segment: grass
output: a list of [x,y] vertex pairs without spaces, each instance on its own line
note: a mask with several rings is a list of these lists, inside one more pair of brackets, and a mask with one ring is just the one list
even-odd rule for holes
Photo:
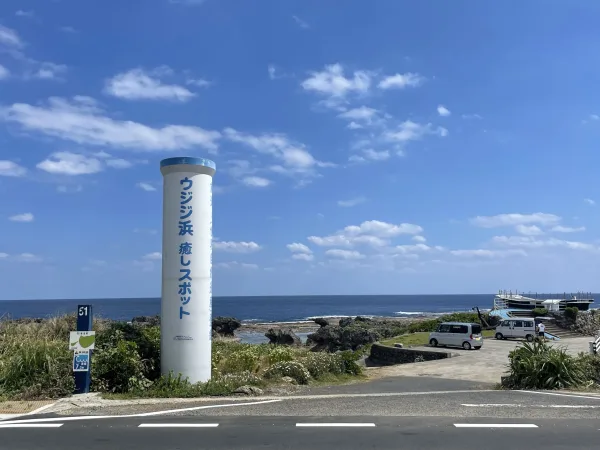
[[[238,388],[245,385],[267,388],[281,383],[283,377],[291,377],[297,384],[336,384],[362,379],[361,370],[356,361],[361,354],[349,351],[336,353],[312,352],[305,346],[296,347],[246,344],[224,339],[214,339],[212,353],[212,378],[209,382],[192,384],[175,376],[160,376],[160,327],[101,320],[95,323],[96,344],[92,361],[92,391],[108,394],[113,398],[169,398],[231,395]],[[75,328],[75,315],[53,317],[40,323],[0,319],[0,400],[28,400],[64,397],[73,394],[74,382],[71,369],[73,354],[68,348],[68,332]]]
[[[429,332],[418,332],[414,333],[411,333],[384,340],[379,343],[386,345],[392,346],[396,343],[401,343],[406,346],[420,346],[427,345],[429,340]],[[494,337],[494,330],[483,330],[482,334],[484,338],[489,338]]]

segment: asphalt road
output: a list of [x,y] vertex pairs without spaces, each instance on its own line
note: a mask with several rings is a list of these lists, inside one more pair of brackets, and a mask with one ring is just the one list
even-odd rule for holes
[[[116,449],[126,450],[279,449],[395,449],[428,449],[441,448],[445,450],[481,448],[488,450],[505,450],[509,448],[537,448],[547,450],[596,449],[600,438],[600,419],[547,419],[523,420],[500,419],[492,420],[481,418],[460,419],[445,417],[412,417],[351,416],[340,418],[313,416],[298,418],[265,416],[257,417],[175,417],[166,417],[93,420],[57,422],[50,428],[6,428],[0,427],[0,450],[62,450],[77,449],[95,450]],[[504,428],[516,424],[526,428]],[[479,424],[482,428],[461,427]],[[355,426],[339,426],[343,423]]]

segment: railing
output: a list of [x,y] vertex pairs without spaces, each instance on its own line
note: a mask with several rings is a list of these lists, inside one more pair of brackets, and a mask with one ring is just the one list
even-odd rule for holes
[[504,299],[500,298],[495,298],[494,301],[494,309],[508,309],[508,305],[506,301]]

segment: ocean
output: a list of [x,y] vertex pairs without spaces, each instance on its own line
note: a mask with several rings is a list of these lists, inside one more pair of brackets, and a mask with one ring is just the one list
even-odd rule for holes
[[[475,305],[484,310],[491,309],[493,302],[494,294],[480,294],[476,295],[386,295],[322,296],[277,296],[255,297],[213,297],[213,316],[231,316],[243,321],[262,322],[293,322],[307,320],[316,317],[339,316],[405,317],[463,311],[470,311]],[[0,301],[0,317],[8,315],[13,318],[30,317],[44,317],[64,313],[74,313],[78,304],[93,304],[94,316],[118,320],[128,321],[137,316],[152,316],[160,313],[160,298],[124,298],[122,299],[67,299],[29,300],[8,300]]]

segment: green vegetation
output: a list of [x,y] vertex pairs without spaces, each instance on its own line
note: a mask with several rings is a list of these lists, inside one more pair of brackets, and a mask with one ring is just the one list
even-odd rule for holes
[[[213,340],[212,368],[213,376],[209,382],[193,384],[173,374],[165,377],[160,375],[160,328],[155,326],[96,320],[94,327],[97,333],[92,362],[92,390],[122,397],[185,397],[229,395],[242,386],[266,387],[270,385],[284,383],[283,377],[290,377],[287,382],[298,384],[337,382],[360,377],[362,368],[357,364],[361,352],[345,351],[333,353],[309,351],[308,347],[296,347],[244,344],[230,340],[218,339]],[[0,398],[19,399],[57,398],[70,395],[75,387],[71,370],[73,354],[68,348],[69,331],[75,329],[75,315],[53,317],[40,323],[29,320],[14,321],[0,320]]]
[[536,308],[532,310],[532,314],[534,318],[537,317],[543,317],[548,315],[548,310],[545,308]]
[[503,382],[504,387],[515,389],[555,389],[574,388],[598,386],[600,382],[600,356],[581,353],[576,357],[571,356],[566,353],[565,349],[552,347],[543,342],[537,341],[533,343],[525,343],[509,353],[509,374]]
[[[379,343],[392,346],[396,343],[401,343],[406,346],[420,346],[427,345],[429,340],[429,332],[418,332],[406,334],[389,339],[384,340]],[[489,338],[494,337],[495,330],[483,330],[481,335],[485,338]]]
[[564,311],[564,313],[565,317],[574,323],[575,323],[579,312],[579,309],[576,307],[566,307]]

